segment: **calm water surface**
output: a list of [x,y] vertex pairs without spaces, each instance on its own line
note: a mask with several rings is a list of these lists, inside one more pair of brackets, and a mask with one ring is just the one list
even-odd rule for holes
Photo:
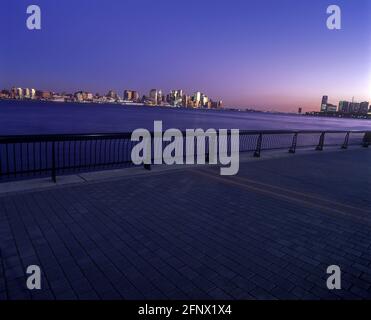
[[153,129],[153,120],[162,120],[165,128],[177,128],[181,129],[194,128],[213,128],[217,129],[224,128],[235,128],[249,130],[321,130],[371,130],[371,120],[308,117],[304,116],[261,113],[248,113],[228,111],[202,110],[194,110],[132,106],[63,103],[12,101],[0,101],[0,135],[19,134],[77,133],[108,132],[125,132],[140,128]]

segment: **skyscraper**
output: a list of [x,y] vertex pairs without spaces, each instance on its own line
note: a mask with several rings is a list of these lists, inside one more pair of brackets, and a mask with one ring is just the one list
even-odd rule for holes
[[172,90],[170,93],[168,101],[171,105],[175,106],[179,106],[182,105],[183,94],[183,90],[179,89],[177,90]]
[[329,96],[324,96],[322,97],[321,108],[321,112],[323,112],[327,111],[328,97]]
[[31,93],[29,88],[25,88],[24,90],[23,88],[23,96],[26,98],[31,98]]
[[163,97],[162,90],[158,90],[157,93],[157,103],[158,105],[162,104],[163,100]]
[[349,111],[349,102],[347,101],[340,101],[339,103],[339,107],[338,111],[344,113],[349,113],[350,109]]
[[123,98],[125,101],[129,101],[138,102],[139,98],[139,93],[137,91],[131,90],[124,90]]
[[201,97],[202,93],[198,91],[199,92],[194,93],[193,98],[192,96],[193,103],[194,101],[194,106],[195,108],[199,108],[201,103]]
[[123,99],[127,101],[131,101],[133,99],[132,95],[132,91],[130,90],[124,90]]
[[360,105],[359,109],[359,113],[363,114],[367,114],[368,112],[369,106],[369,102],[365,101],[363,102],[361,102]]
[[132,95],[133,97],[133,101],[138,102],[139,100],[139,93],[137,91],[133,91]]
[[151,89],[149,94],[149,98],[151,102],[155,105],[158,105],[160,101],[161,103],[162,97],[162,91],[160,90],[155,89]]
[[108,98],[114,100],[118,100],[119,97],[118,96],[116,92],[112,90],[109,90],[109,91],[106,96]]
[[201,96],[201,106],[203,107],[207,107],[207,105],[209,100],[208,96],[207,96],[203,94]]
[[358,113],[360,109],[360,103],[355,102],[351,102],[349,105],[349,112],[352,113]]

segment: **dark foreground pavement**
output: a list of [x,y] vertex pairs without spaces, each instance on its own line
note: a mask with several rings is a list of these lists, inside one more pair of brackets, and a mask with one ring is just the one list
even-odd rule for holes
[[[0,299],[231,299],[266,299],[371,298],[371,150],[358,149],[335,152],[316,153],[242,163],[239,175],[235,177],[221,177],[217,168],[175,170],[159,174],[153,174],[66,186],[45,190],[0,196]],[[26,268],[30,265],[40,265],[42,272],[42,290],[30,291],[26,289]],[[342,289],[329,291],[326,286],[326,270],[329,265],[339,265],[342,272]]]

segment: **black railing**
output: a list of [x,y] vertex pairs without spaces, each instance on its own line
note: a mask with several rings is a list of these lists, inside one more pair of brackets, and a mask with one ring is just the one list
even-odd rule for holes
[[[74,134],[50,135],[4,136],[0,136],[0,180],[8,180],[38,176],[51,175],[54,182],[57,176],[76,172],[99,170],[113,168],[118,168],[134,166],[131,159],[131,150],[138,142],[131,141],[131,133],[117,133],[113,134]],[[239,144],[240,152],[252,152],[255,157],[260,157],[262,150],[286,149],[291,153],[295,153],[297,149],[312,147],[316,150],[322,150],[326,146],[338,146],[345,149],[350,145],[369,146],[371,142],[371,132],[361,131],[240,131],[239,138]],[[207,142],[205,150],[209,149]],[[151,168],[147,164],[146,169]]]

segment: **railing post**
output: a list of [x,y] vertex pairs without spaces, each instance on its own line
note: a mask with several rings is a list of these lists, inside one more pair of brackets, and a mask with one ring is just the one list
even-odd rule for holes
[[257,140],[257,144],[256,149],[254,153],[254,157],[260,157],[261,148],[262,142],[262,138],[263,134],[261,133],[260,133]]
[[[204,154],[205,164],[209,164],[209,156],[210,146],[210,142],[209,138],[206,138],[205,136],[205,143]],[[221,136],[217,137],[217,138],[219,142],[220,137]],[[227,133],[227,142],[228,140],[228,131]],[[195,143],[196,149],[197,151],[197,146]],[[197,142],[197,137],[196,139],[196,144]]]
[[209,162],[209,153],[205,153],[205,163],[208,164]]
[[55,141],[53,141],[52,144],[52,172],[51,174],[52,176],[52,180],[55,184],[56,182],[56,165],[55,148]]
[[297,139],[298,133],[295,133],[293,137],[291,148],[289,149],[289,153],[295,153],[296,151]]
[[2,172],[2,146],[0,143],[0,179],[1,179],[3,175]]
[[348,145],[350,132],[346,132],[348,133],[346,134],[344,142],[341,148],[343,149],[347,149]]
[[365,132],[364,139],[363,137],[363,142],[362,146],[366,148],[368,148],[369,144],[370,146],[371,140],[371,132]]
[[316,148],[317,151],[322,151],[323,149],[324,144],[325,132],[322,132],[320,136],[319,143]]

